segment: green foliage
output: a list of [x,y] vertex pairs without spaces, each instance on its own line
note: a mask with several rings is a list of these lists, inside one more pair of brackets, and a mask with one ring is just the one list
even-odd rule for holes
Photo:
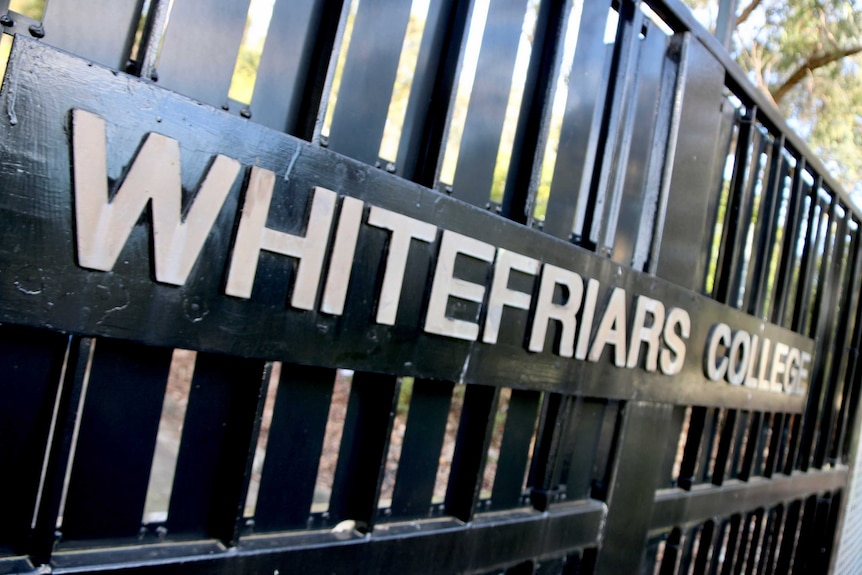
[[254,47],[242,46],[239,52],[230,88],[229,95],[233,99],[246,104],[251,102],[257,72],[262,52],[262,47],[256,50]]
[[[740,62],[756,75],[772,95],[781,109],[849,191],[862,192],[862,105],[862,76],[859,71],[862,59],[862,3],[839,0],[795,0],[785,3],[772,0],[763,5],[765,24],[754,32],[757,23],[751,19],[741,24],[735,40]],[[746,46],[745,38],[752,38]]]
[[[795,128],[849,192],[862,195],[862,55],[862,0],[752,0],[749,4],[742,2],[738,7],[732,52],[757,86],[768,93]],[[714,23],[718,2],[714,0],[684,0],[699,14],[709,13]]]
[[9,7],[10,10],[14,11],[36,20],[41,20],[44,11],[46,0],[11,0]]

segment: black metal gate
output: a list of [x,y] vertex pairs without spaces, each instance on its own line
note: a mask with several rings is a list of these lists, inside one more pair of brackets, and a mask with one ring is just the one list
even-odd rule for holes
[[711,36],[675,1],[452,0],[49,0],[40,14],[0,0],[5,44],[16,34],[0,104],[0,572],[403,573],[799,573],[831,570],[858,422],[860,212]]

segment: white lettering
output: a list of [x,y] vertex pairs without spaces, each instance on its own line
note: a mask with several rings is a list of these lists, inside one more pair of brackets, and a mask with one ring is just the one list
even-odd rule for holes
[[342,199],[341,209],[330,261],[327,279],[320,308],[323,312],[335,315],[342,315],[344,307],[349,280],[352,271],[355,252],[364,204],[361,200],[347,196]]
[[[543,351],[549,321],[554,320],[561,322],[562,330],[559,342],[558,354],[563,357],[572,357],[577,324],[576,316],[582,301],[584,290],[582,277],[576,273],[546,263],[543,267],[538,297],[528,349],[534,352],[539,352]],[[553,296],[557,285],[565,289],[564,303],[558,304],[553,303]]]
[[806,366],[810,361],[812,357],[809,353],[803,351],[800,355],[799,367],[795,378],[793,378],[791,393],[800,395],[804,394],[807,388],[806,382],[807,383],[809,372]]
[[[626,366],[632,368],[638,365],[642,341],[647,344],[647,352],[645,368],[648,372],[654,372],[657,368],[660,345],[659,339],[661,335],[665,317],[665,308],[661,302],[642,295],[637,298],[635,315],[632,330],[632,339],[628,355]],[[646,325],[647,313],[653,317],[650,325]]]
[[732,333],[730,327],[726,324],[720,323],[713,326],[710,331],[707,344],[707,352],[705,355],[705,371],[708,378],[714,382],[725,377],[728,369],[728,359],[724,354],[718,362],[718,348],[719,344],[723,345],[726,353],[732,339]]
[[759,355],[760,343],[760,339],[758,335],[752,333],[751,337],[751,348],[747,365],[747,374],[744,381],[744,385],[748,387],[758,387],[758,379],[755,372],[756,370],[756,359]]
[[782,391],[782,384],[778,377],[781,374],[786,374],[787,370],[787,365],[785,362],[790,359],[788,356],[789,346],[781,342],[776,342],[776,344],[772,359],[772,367],[770,373],[770,386],[773,391]]
[[265,227],[274,188],[275,174],[268,170],[252,167],[233,252],[225,293],[246,299],[250,297],[261,249],[299,259],[291,302],[292,307],[309,310],[314,308],[336,200],[335,192],[319,187],[314,188],[306,233],[304,237],[281,232]]
[[148,135],[113,199],[109,201],[108,194],[105,122],[100,116],[81,110],[73,110],[73,166],[78,262],[82,267],[104,271],[112,269],[141,214],[151,200],[152,233],[154,248],[154,266],[156,281],[183,286],[240,170],[240,163],[223,155],[216,156],[186,214],[185,221],[181,221],[182,205],[182,188],[179,144],[176,140],[152,133]]
[[770,383],[766,376],[766,373],[768,365],[769,354],[772,342],[770,339],[764,338],[762,340],[758,366],[758,376],[757,380],[760,388],[770,388]]
[[729,365],[727,377],[729,383],[733,385],[741,385],[746,375],[748,363],[750,358],[751,338],[749,333],[743,330],[738,330],[733,336],[729,352]]
[[588,357],[588,361],[595,362],[600,358],[606,344],[614,345],[614,363],[618,368],[626,365],[626,324],[625,289],[615,286],[610,296],[609,301],[605,309]]
[[431,224],[414,219],[407,216],[377,207],[372,206],[367,223],[373,226],[390,230],[391,235],[381,291],[378,301],[378,307],[376,321],[381,324],[394,325],[399,303],[411,240],[415,239],[430,243],[436,239],[437,227]]
[[587,282],[587,286],[584,304],[575,355],[576,359],[582,360],[586,359],[595,311],[600,283],[591,277]]
[[485,325],[482,338],[483,343],[496,344],[502,317],[503,306],[508,306],[516,309],[529,310],[532,299],[530,294],[510,289],[508,283],[512,269],[534,276],[538,274],[539,264],[537,260],[498,247],[487,311]]
[[675,375],[682,370],[686,354],[685,340],[690,336],[691,320],[688,312],[681,308],[673,308],[668,312],[663,334],[664,343],[668,347],[660,352],[660,366],[661,372],[667,375]]
[[443,233],[429,301],[424,330],[430,333],[472,341],[476,341],[480,326],[476,323],[447,317],[446,312],[449,296],[477,303],[482,303],[486,287],[454,277],[454,267],[457,254],[463,254],[490,263],[494,260],[495,246],[445,229]]

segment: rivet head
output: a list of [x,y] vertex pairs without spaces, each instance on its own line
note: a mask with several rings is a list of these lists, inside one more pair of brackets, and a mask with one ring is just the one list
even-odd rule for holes
[[45,31],[43,26],[41,23],[37,25],[32,25],[28,28],[31,35],[36,38],[43,38],[45,35]]
[[9,27],[14,26],[14,22],[12,18],[7,14],[3,14],[0,18],[0,25],[4,26],[5,27]]

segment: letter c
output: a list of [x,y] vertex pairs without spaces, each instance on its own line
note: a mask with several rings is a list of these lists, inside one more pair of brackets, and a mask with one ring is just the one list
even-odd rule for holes
[[[704,369],[708,378],[713,381],[717,381],[723,378],[727,372],[729,362],[726,354],[731,342],[731,329],[727,324],[719,323],[711,327],[708,337],[707,352],[704,358]],[[725,353],[719,359],[717,356],[719,343],[725,347]]]

